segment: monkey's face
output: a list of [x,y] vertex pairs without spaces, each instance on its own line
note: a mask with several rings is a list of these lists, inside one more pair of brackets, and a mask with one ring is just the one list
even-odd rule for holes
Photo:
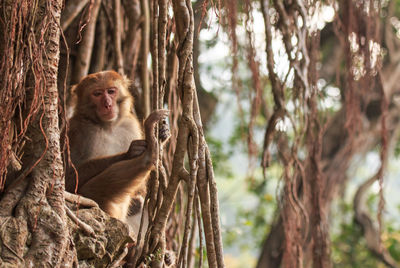
[[113,121],[117,119],[119,110],[117,105],[118,91],[118,87],[109,87],[111,88],[99,89],[95,89],[91,91],[90,96],[91,101],[96,107],[96,114],[100,120],[104,122],[108,122]]

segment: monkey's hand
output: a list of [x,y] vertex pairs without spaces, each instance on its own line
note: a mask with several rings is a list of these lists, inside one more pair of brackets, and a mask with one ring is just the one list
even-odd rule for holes
[[132,141],[130,146],[126,154],[127,154],[127,158],[131,159],[139,156],[145,152],[147,147],[147,141],[145,140],[136,140]]

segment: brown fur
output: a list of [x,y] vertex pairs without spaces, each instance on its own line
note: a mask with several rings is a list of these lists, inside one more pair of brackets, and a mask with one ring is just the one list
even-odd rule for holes
[[[74,192],[77,188],[77,193],[96,201],[102,209],[112,216],[122,220],[126,219],[131,200],[139,189],[143,188],[151,171],[156,163],[154,125],[161,119],[167,115],[167,111],[161,110],[152,113],[145,122],[146,139],[144,140],[143,129],[136,116],[132,113],[133,99],[128,90],[129,81],[113,71],[105,71],[86,76],[75,88],[77,99],[77,104],[69,124],[68,134],[70,145],[70,153],[72,162],[77,169],[79,175],[77,179],[73,169],[70,165],[67,170],[66,183],[67,191]],[[96,107],[90,99],[90,95],[93,90],[110,88],[111,87],[118,87],[118,95],[113,105],[117,105],[118,116],[115,120],[104,122],[96,113]]]

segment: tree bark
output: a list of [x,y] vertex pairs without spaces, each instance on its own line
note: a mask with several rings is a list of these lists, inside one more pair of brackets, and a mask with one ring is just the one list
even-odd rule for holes
[[96,33],[95,40],[96,46],[94,47],[92,63],[89,70],[92,73],[98,72],[103,70],[105,66],[105,62],[107,61],[107,57],[106,52],[108,39],[107,32],[107,23],[103,9],[100,9],[99,13],[98,24],[96,28]]
[[[36,1],[29,0],[21,3],[15,1],[3,2],[1,8],[2,21],[20,22],[18,24],[2,28],[3,34],[11,38],[1,53],[7,51],[11,60],[24,60],[23,64],[14,64],[13,68],[20,68],[10,77],[2,77],[2,79],[11,79],[23,85],[23,105],[19,106],[21,113],[14,109],[15,116],[12,120],[21,120],[19,138],[26,143],[23,149],[22,167],[16,179],[9,178],[11,183],[0,197],[0,224],[2,228],[0,234],[0,264],[5,267],[76,267],[80,265],[105,267],[114,261],[119,261],[123,257],[127,243],[133,242],[129,235],[129,230],[125,224],[109,217],[96,206],[88,210],[83,209],[75,215],[73,211],[79,209],[79,197],[73,202],[65,202],[64,189],[64,172],[60,149],[59,109],[57,83],[59,53],[61,0],[57,1],[40,0]],[[18,44],[25,49],[8,50],[10,44]],[[18,36],[10,34],[14,31],[27,34]],[[81,204],[93,205],[83,199]],[[69,194],[65,197],[70,200],[73,195]],[[26,76],[19,75],[26,70]],[[33,5],[37,9],[28,9]]]
[[[394,89],[390,82],[398,79],[397,72],[390,71],[392,78],[381,81],[380,75],[387,77],[379,65],[373,67],[369,61],[370,53],[367,47],[360,45],[360,51],[353,51],[347,37],[351,34],[368,38],[374,42],[379,42],[378,31],[371,25],[379,25],[382,18],[377,15],[380,11],[369,6],[372,10],[366,17],[362,5],[357,5],[350,1],[339,1],[336,20],[333,24],[345,55],[347,71],[342,73],[335,69],[342,95],[342,108],[324,125],[319,126],[323,120],[317,118],[315,98],[294,97],[309,108],[306,113],[306,130],[305,135],[309,140],[305,143],[299,142],[291,148],[304,146],[308,156],[307,161],[301,161],[305,168],[300,180],[295,176],[284,181],[286,186],[289,181],[293,189],[290,197],[284,196],[284,205],[290,201],[291,196],[297,199],[292,207],[308,216],[306,220],[295,226],[290,226],[297,218],[281,209],[265,241],[263,250],[257,267],[275,267],[279,265],[285,267],[285,253],[291,253],[287,258],[294,262],[300,260],[300,265],[306,265],[312,262],[315,267],[329,267],[328,229],[325,221],[333,199],[338,195],[348,180],[346,173],[352,160],[355,155],[362,155],[371,150],[381,142],[382,149],[386,135],[391,136],[399,123],[397,116],[399,110],[394,103],[388,105],[389,109],[386,119],[382,103],[391,98]],[[275,114],[282,109],[281,116],[290,117],[292,113],[284,109],[286,85],[282,84],[274,71],[275,65],[273,57],[271,28],[281,33],[287,55],[294,71],[294,88],[306,96],[315,94],[317,71],[318,31],[307,35],[308,27],[299,28],[291,22],[291,18],[307,14],[304,1],[293,1],[297,11],[292,11],[279,1],[261,1],[266,31],[268,73],[272,86],[275,105]],[[355,55],[362,55],[367,61],[364,66],[366,72],[357,80],[353,74]],[[272,115],[265,134],[264,149],[272,142],[276,121]],[[298,62],[295,55],[291,54],[294,50],[290,40],[295,34],[299,41],[295,50],[301,50],[302,57]],[[279,14],[279,19],[273,24],[270,15],[271,7]],[[263,159],[263,167],[268,166],[269,154],[265,149]],[[287,154],[282,161],[286,167],[285,159],[293,160],[297,158],[296,154]],[[291,239],[290,233],[301,234],[303,240]],[[380,108],[376,109],[371,113],[370,108],[381,104]],[[367,27],[359,27],[360,21],[364,21]],[[387,125],[389,130],[385,132],[385,120],[391,123]],[[334,61],[341,64],[344,58]],[[297,250],[293,249],[292,244],[297,244]],[[278,148],[279,154],[285,153]],[[313,128],[319,132],[312,133]],[[281,239],[283,234],[286,239]],[[327,77],[327,81],[333,78]]]
[[137,49],[138,51],[140,37],[138,37],[139,33],[138,30],[140,22],[140,10],[141,6],[139,0],[128,1],[130,0],[125,0],[122,2],[128,19],[128,30],[124,46],[124,57],[125,71],[128,77],[132,79],[136,76],[134,74],[136,65],[135,58],[137,58]]
[[[26,10],[36,23],[33,27],[33,35],[36,40],[46,40],[45,44],[31,43],[31,49],[35,52],[36,62],[27,62],[35,72],[28,71],[26,86],[35,90],[27,90],[27,107],[38,105],[31,113],[36,113],[26,133],[30,138],[30,142],[26,147],[26,153],[24,157],[22,169],[29,172],[23,172],[17,181],[10,187],[1,200],[0,205],[3,209],[8,205],[13,205],[2,213],[0,220],[8,232],[2,232],[2,244],[4,249],[1,254],[2,261],[11,265],[30,267],[46,266],[59,267],[63,262],[67,265],[72,263],[72,259],[65,259],[67,246],[71,242],[68,240],[69,234],[66,225],[66,216],[64,208],[64,195],[63,167],[59,142],[58,109],[57,72],[59,56],[60,20],[62,1],[51,1],[41,0],[36,3],[38,10]],[[26,241],[30,244],[29,250],[24,251]],[[28,240],[28,232],[32,234],[29,243]],[[15,216],[11,209],[15,206]],[[9,239],[14,236],[14,240]]]
[[142,33],[141,42],[141,68],[140,73],[141,71],[142,91],[142,101],[141,106],[142,110],[141,114],[145,119],[149,115],[151,107],[150,102],[150,92],[149,73],[147,63],[149,52],[150,40],[149,42],[150,34],[150,24],[149,3],[145,0],[141,0],[142,27],[141,35]]
[[62,13],[61,22],[62,30],[64,31],[68,28],[71,23],[78,15],[85,6],[89,1],[90,0],[70,0],[68,1],[67,1],[66,5]]
[[[94,39],[98,13],[101,5],[101,0],[94,0],[94,1],[89,12],[89,20],[82,33],[78,33],[82,35],[82,40],[80,42],[71,79],[71,84],[77,84],[82,78],[88,74],[90,64],[91,60],[93,47],[95,38]],[[79,31],[82,31],[80,28]]]
[[206,128],[211,119],[214,114],[218,101],[217,97],[212,93],[206,91],[202,85],[200,78],[200,68],[198,60],[200,53],[200,43],[199,34],[201,29],[206,25],[202,16],[201,7],[203,5],[203,1],[198,0],[193,4],[194,16],[194,28],[193,51],[193,63],[194,77],[198,98],[201,116],[201,120]]
[[113,10],[114,12],[114,28],[113,35],[115,55],[115,63],[117,71],[121,74],[124,74],[124,62],[122,54],[121,39],[122,28],[121,17],[121,1],[119,0],[114,0]]
[[[58,70],[65,71],[58,76],[66,79],[58,82],[65,90],[70,82],[75,84],[90,71],[112,67],[117,59],[117,66],[135,64],[139,46],[138,39],[142,42],[142,60],[142,81],[134,81],[134,86],[143,88],[143,94],[149,97],[145,90],[153,88],[152,108],[157,109],[164,108],[164,92],[168,92],[174,104],[170,108],[174,113],[172,118],[176,135],[169,149],[170,159],[159,157],[160,162],[169,162],[166,170],[160,167],[153,198],[145,207],[150,207],[150,227],[145,237],[144,251],[139,260],[156,268],[168,263],[168,258],[159,258],[169,249],[179,253],[178,264],[182,267],[193,264],[196,236],[200,234],[200,249],[203,249],[203,229],[205,234],[210,267],[224,267],[217,192],[210,155],[205,141],[193,73],[193,14],[190,1],[174,1],[174,19],[169,14],[170,1],[151,1],[155,41],[152,51],[153,82],[148,71],[149,38],[150,17],[142,11],[142,20],[133,17],[131,22],[142,29],[143,38],[133,38],[137,29],[133,29],[126,35],[128,16],[136,16],[139,0],[132,3],[126,1],[116,10],[112,10],[112,2],[95,0],[86,5],[73,6],[74,0],[69,0],[67,4],[69,8],[63,23],[67,32],[66,43],[71,46],[65,49],[63,65]],[[61,24],[59,16],[61,3],[47,0],[26,0],[21,5],[19,1],[3,2],[1,8],[7,4],[9,9],[1,14],[8,14],[0,20],[14,22],[16,26],[6,30],[20,34],[18,42],[1,44],[0,48],[10,45],[11,50],[22,47],[25,54],[11,55],[2,58],[12,74],[3,76],[22,84],[22,99],[19,105],[14,105],[10,126],[15,125],[22,140],[16,148],[12,147],[8,152],[23,151],[21,171],[16,164],[15,180],[0,197],[0,221],[5,231],[0,233],[0,258],[13,266],[27,266],[74,267],[78,266],[113,267],[125,256],[127,243],[134,242],[129,236],[127,225],[107,216],[94,203],[74,195],[64,193],[63,166],[60,151],[59,113],[63,116],[59,105],[56,85]],[[121,23],[116,29],[121,34],[110,40],[108,32],[116,22]],[[13,92],[14,83],[6,84],[7,92]],[[129,56],[129,63],[122,61],[121,52]],[[191,231],[194,223],[199,225],[199,233]],[[76,29],[78,38],[82,31],[82,40],[76,44]],[[148,2],[140,1],[142,8],[148,7]],[[5,31],[8,24],[0,24],[0,29]],[[93,39],[101,42],[96,50]],[[173,210],[174,204],[180,205],[180,211]],[[150,103],[148,99],[144,104],[150,111]],[[181,181],[186,182],[187,188],[180,186]],[[67,64],[71,53],[72,65]],[[117,8],[122,0],[115,0]],[[17,28],[20,24],[29,28]],[[2,140],[9,142],[7,135]],[[180,198],[175,200],[178,190]],[[31,10],[32,5],[40,8]],[[33,16],[26,19],[26,13]],[[171,229],[170,221],[175,221]],[[200,263],[204,262],[202,253]],[[33,21],[38,24],[29,25]],[[136,69],[132,66],[131,73]]]

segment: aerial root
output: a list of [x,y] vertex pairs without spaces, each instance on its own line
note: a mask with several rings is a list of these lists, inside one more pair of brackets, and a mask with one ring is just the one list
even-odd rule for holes
[[65,200],[75,204],[79,206],[87,207],[91,208],[92,207],[99,207],[97,203],[91,199],[81,196],[69,193],[70,192],[65,191],[64,194]]
[[92,237],[95,237],[95,233],[92,227],[87,224],[79,219],[66,205],[65,207],[66,213],[80,228],[81,229],[88,235]]

